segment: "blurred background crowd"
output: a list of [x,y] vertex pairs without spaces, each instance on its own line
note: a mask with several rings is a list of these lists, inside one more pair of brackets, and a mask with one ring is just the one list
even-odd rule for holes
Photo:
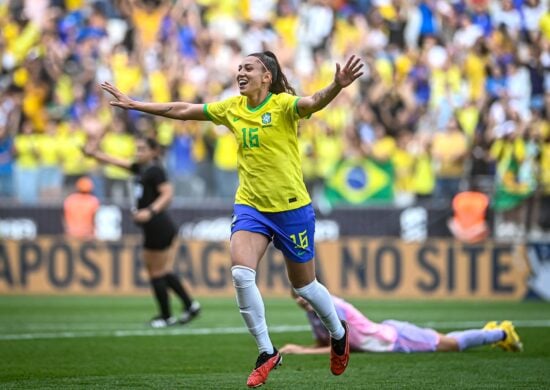
[[550,229],[550,17],[547,0],[197,0],[0,0],[0,201],[27,204],[60,203],[83,175],[92,178],[94,193],[102,202],[127,203],[129,173],[112,166],[100,166],[84,156],[81,149],[87,140],[103,134],[101,149],[112,155],[131,160],[135,152],[134,136],[137,132],[156,136],[164,148],[163,158],[176,190],[176,202],[207,199],[232,199],[237,185],[235,141],[228,129],[210,123],[173,121],[112,108],[97,83],[108,80],[124,92],[139,100],[209,102],[238,94],[235,79],[238,64],[245,54],[269,49],[277,54],[286,75],[300,95],[308,95],[331,83],[336,63],[355,53],[365,61],[366,71],[360,82],[342,92],[331,105],[299,126],[304,176],[315,202],[321,205],[336,199],[344,203],[367,204],[373,200],[399,205],[448,203],[457,192],[472,189],[488,194],[494,207],[512,220],[527,211],[537,226]]

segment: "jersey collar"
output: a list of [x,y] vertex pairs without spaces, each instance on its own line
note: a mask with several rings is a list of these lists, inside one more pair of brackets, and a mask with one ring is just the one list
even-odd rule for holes
[[258,111],[260,109],[267,104],[267,103],[270,99],[272,95],[271,91],[270,93],[269,91],[268,94],[264,100],[258,106],[254,107],[250,107],[248,104],[248,98],[247,101],[247,109],[252,112]]

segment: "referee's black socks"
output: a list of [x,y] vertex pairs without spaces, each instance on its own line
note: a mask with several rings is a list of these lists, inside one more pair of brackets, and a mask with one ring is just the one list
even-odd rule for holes
[[151,283],[154,293],[154,294],[159,306],[161,316],[165,319],[168,319],[171,315],[171,311],[169,305],[169,301],[167,287],[167,282],[165,276],[161,276],[163,277],[152,278]]
[[164,276],[167,286],[173,290],[178,296],[182,301],[185,307],[185,311],[189,309],[192,303],[190,298],[188,294],[180,281],[174,273],[169,273]]

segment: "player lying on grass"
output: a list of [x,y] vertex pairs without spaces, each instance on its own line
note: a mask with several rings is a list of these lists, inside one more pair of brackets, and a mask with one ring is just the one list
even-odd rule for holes
[[[499,324],[495,321],[487,323],[483,329],[472,329],[442,334],[430,328],[422,328],[410,323],[393,320],[388,320],[378,323],[371,321],[351,304],[342,299],[332,296],[340,320],[346,320],[349,328],[349,341],[351,350],[361,352],[429,352],[462,351],[469,348],[490,344],[498,346],[507,351],[521,352],[523,347],[519,337],[511,321],[503,321]],[[293,293],[293,296],[300,307],[305,310],[313,332],[316,343],[313,347],[293,344],[284,345],[279,351],[284,354],[317,354],[328,353],[330,350],[328,334],[310,305],[302,298]]]

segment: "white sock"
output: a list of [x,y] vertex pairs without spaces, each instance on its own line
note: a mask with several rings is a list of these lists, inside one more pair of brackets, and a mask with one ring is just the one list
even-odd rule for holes
[[309,302],[322,322],[328,330],[332,338],[338,340],[345,336],[345,330],[339,319],[332,299],[327,289],[315,279],[312,283],[300,288],[294,289],[297,294]]
[[255,279],[256,273],[253,269],[243,266],[233,266],[231,269],[233,282],[236,292],[236,297],[240,312],[247,326],[249,331],[255,339],[260,353],[265,352],[272,354],[274,350],[273,345],[269,336],[265,318],[265,310],[263,301]]

